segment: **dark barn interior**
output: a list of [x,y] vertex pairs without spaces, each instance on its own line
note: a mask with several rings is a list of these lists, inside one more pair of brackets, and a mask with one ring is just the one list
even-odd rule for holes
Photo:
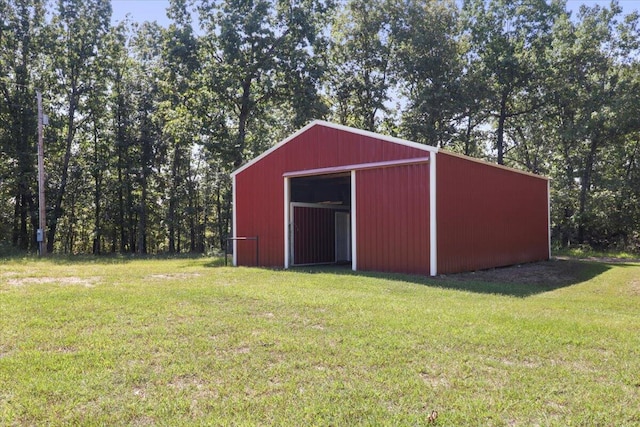
[[292,264],[297,265],[338,263],[343,264],[349,264],[351,259],[351,242],[350,219],[351,193],[351,178],[350,173],[343,173],[295,178],[291,180],[291,201],[292,205],[291,220]]

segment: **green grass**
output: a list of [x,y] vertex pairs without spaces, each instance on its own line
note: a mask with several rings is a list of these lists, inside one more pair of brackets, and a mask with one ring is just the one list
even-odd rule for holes
[[587,245],[577,245],[566,248],[557,249],[553,251],[555,256],[565,256],[577,258],[608,258],[624,260],[636,261],[640,258],[640,254],[638,253],[622,251],[608,251],[596,250]]
[[343,270],[281,271],[220,267],[220,260],[204,259],[135,260],[124,258],[44,259],[6,259],[0,263],[0,425],[426,425],[432,409],[440,413],[435,425],[589,425],[640,425],[640,265],[584,263],[585,279],[564,287],[522,292],[522,286],[421,279],[409,276],[355,275]]

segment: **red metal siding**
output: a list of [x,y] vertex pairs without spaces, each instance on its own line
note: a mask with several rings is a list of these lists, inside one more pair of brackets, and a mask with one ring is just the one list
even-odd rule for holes
[[[548,259],[548,239],[547,184],[546,180],[490,166],[441,152],[437,156],[437,219],[438,273],[450,273]],[[315,125],[235,175],[236,191],[236,236],[260,236],[260,266],[282,266],[284,262],[284,185],[283,173],[365,163],[380,162],[425,157],[425,151],[380,139],[322,125]],[[429,274],[429,163],[356,171],[357,223],[357,266],[359,270],[374,270]],[[254,265],[256,256],[254,242],[238,242],[238,265]]]
[[357,269],[420,274],[429,274],[429,164],[421,164],[360,171],[356,172]]
[[[236,233],[238,237],[248,237],[259,236],[260,266],[282,266],[284,246],[283,213],[284,199],[283,180],[272,174],[261,174],[259,169],[250,168],[236,176],[236,187],[237,191],[235,208],[238,221]],[[250,266],[255,265],[255,246],[248,242],[244,243],[238,242],[237,247],[237,253],[238,265]]]
[[548,219],[547,180],[486,165],[471,160],[441,152],[437,156],[437,200],[436,204],[437,218],[438,273],[443,274],[509,265],[548,259]]
[[[425,151],[383,140],[321,125],[317,125],[310,128],[246,169],[236,174],[236,236],[260,236],[260,265],[265,266],[284,266],[284,195],[282,174],[287,172],[365,163],[425,157]],[[255,263],[255,255],[250,244],[242,245],[238,244],[238,265],[251,265]]]
[[294,206],[293,232],[294,236],[294,253],[293,264],[327,263],[335,261],[335,214],[336,210],[332,209]]

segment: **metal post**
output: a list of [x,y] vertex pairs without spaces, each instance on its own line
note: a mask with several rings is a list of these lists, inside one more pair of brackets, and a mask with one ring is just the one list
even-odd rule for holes
[[258,267],[260,266],[259,261],[259,236],[257,236],[255,237],[256,245],[256,266]]
[[227,240],[227,244],[225,248],[225,267],[227,264],[227,257],[229,242],[232,241],[255,241],[256,243],[256,266],[260,266],[259,259],[259,236],[254,236],[256,237],[228,237]]
[[47,254],[46,236],[46,213],[44,181],[44,154],[43,131],[43,119],[42,96],[41,92],[36,90],[37,100],[38,132],[38,190],[39,212],[39,228],[37,231],[37,237],[39,248],[39,253],[41,257]]

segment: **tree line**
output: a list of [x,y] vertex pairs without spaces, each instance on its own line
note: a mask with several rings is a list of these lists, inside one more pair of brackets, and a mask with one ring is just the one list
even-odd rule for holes
[[112,24],[110,0],[0,0],[0,246],[35,251],[38,222],[37,191],[36,90],[42,91],[49,123],[45,130],[47,250],[62,253],[167,253],[216,251],[224,247],[231,225],[231,171],[311,120],[324,119],[443,148],[552,178],[552,238],[556,247],[580,244],[603,249],[640,250],[640,22],[637,12],[624,14],[618,2],[570,11],[562,0],[352,0],[171,0],[167,15],[171,22],[166,28],[154,22]]

